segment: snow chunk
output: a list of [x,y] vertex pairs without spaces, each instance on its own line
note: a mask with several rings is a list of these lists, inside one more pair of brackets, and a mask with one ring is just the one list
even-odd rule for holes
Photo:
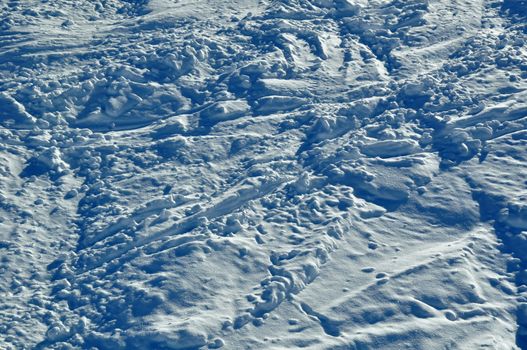
[[354,16],[360,14],[361,8],[362,8],[361,4],[356,3],[356,1],[344,0],[335,0],[335,6],[338,15],[343,17],[350,16]]
[[512,227],[523,230],[527,230],[527,206],[522,197],[522,201],[515,201],[508,204],[507,208],[504,208],[500,214],[501,220],[509,226]]
[[249,113],[250,107],[245,100],[236,100],[232,101],[231,100],[227,101],[221,101],[213,104],[209,107],[203,110],[200,114],[200,116],[210,122],[219,122],[233,119],[241,117]]
[[23,105],[10,96],[6,93],[2,92],[0,95],[0,122],[3,124],[10,121],[15,124],[12,126],[23,127],[29,125],[35,124],[35,118],[28,113]]
[[52,147],[39,155],[32,158],[28,160],[26,168],[22,171],[21,176],[28,177],[34,175],[38,176],[52,171],[56,175],[63,175],[69,168],[68,164],[62,160],[62,156],[60,150],[56,147]]
[[266,79],[259,79],[257,83],[260,88],[268,95],[293,96],[305,95],[306,91],[311,87],[310,83],[302,80],[296,79],[288,79],[268,78]]
[[387,140],[379,141],[374,143],[363,145],[361,148],[361,152],[366,155],[372,157],[378,156],[379,157],[384,158],[400,156],[411,154],[416,152],[419,150],[419,146],[417,142],[413,140],[407,139],[405,140]]
[[271,114],[276,112],[283,111],[291,110],[297,108],[301,106],[305,103],[304,99],[296,97],[284,96],[267,96],[261,98],[257,101],[258,105],[258,112],[266,114]]
[[106,103],[104,107],[104,111],[108,116],[116,118],[127,112],[133,108],[143,100],[140,97],[132,93],[131,92],[128,96],[122,95],[115,97],[111,97]]

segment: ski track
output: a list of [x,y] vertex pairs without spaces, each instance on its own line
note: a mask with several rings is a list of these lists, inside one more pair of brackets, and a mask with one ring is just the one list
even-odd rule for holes
[[522,0],[282,0],[216,1],[158,0],[36,1],[0,0],[0,349],[402,349],[527,349],[527,191],[524,176],[527,172],[527,3]]

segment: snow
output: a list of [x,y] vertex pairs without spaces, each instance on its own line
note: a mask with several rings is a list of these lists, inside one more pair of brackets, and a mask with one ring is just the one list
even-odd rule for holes
[[18,349],[527,349],[527,57],[526,2],[522,0],[258,0],[193,1],[181,0],[105,0],[5,1],[0,1],[0,349]]

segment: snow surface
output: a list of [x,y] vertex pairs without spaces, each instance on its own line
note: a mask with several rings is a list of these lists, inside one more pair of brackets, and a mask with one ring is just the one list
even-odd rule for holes
[[521,0],[0,0],[0,349],[527,349],[527,1]]

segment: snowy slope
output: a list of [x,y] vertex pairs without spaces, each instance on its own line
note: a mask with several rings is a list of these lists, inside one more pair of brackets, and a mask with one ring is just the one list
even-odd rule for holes
[[527,3],[522,0],[95,0],[0,0],[0,349],[527,349]]

